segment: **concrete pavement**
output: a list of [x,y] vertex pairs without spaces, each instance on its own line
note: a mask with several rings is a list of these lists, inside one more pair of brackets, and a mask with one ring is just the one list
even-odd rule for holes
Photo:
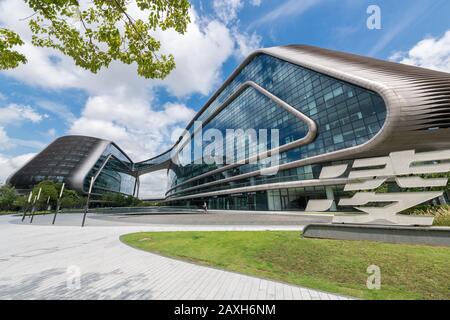
[[346,299],[336,295],[225,271],[180,261],[141,251],[127,246],[119,241],[119,236],[126,233],[144,231],[233,230],[301,230],[299,226],[270,226],[206,225],[192,226],[168,224],[139,225],[139,222],[123,223],[123,221],[99,219],[95,215],[87,218],[87,227],[82,228],[76,225],[82,220],[80,214],[58,215],[57,226],[48,225],[49,216],[45,217],[36,216],[32,226],[26,221],[21,225],[19,217],[0,216],[0,299],[185,299],[189,300],[206,299]]

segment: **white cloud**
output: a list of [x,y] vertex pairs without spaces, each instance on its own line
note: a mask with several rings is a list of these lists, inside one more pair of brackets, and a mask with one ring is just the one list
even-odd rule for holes
[[[173,94],[178,97],[183,97],[195,93],[206,95],[221,81],[221,68],[226,61],[235,54],[236,49],[240,52],[247,52],[249,48],[258,47],[260,38],[255,34],[248,35],[240,32],[235,24],[230,26],[218,20],[198,16],[194,7],[190,11],[191,22],[185,34],[181,35],[173,30],[157,31],[156,36],[161,42],[162,52],[174,54],[177,67],[164,81],[152,81],[136,76],[136,65],[125,65],[119,62],[113,62],[107,69],[103,69],[97,74],[93,74],[74,65],[73,60],[52,49],[34,47],[31,43],[31,34],[23,18],[30,15],[31,11],[23,1],[3,0],[0,4],[0,12],[7,12],[11,14],[0,16],[0,23],[17,31],[25,42],[24,46],[16,48],[27,56],[28,63],[17,68],[3,73],[29,84],[50,89],[76,88],[85,90],[91,94],[114,93],[119,90],[127,89],[130,94],[143,96],[147,94],[149,89],[159,86],[165,87]],[[241,1],[229,0],[224,2],[237,14]],[[136,16],[144,14],[138,10],[132,8],[131,13]]]
[[139,198],[164,198],[165,193],[166,189],[167,180],[167,176],[165,171],[157,171],[159,172],[154,172],[140,177],[140,183]]
[[171,139],[170,135],[173,130],[178,127],[184,127],[193,117],[196,112],[182,104],[169,103],[165,104],[161,110],[154,110],[145,98],[137,98],[129,99],[127,95],[118,94],[114,96],[106,95],[96,96],[89,98],[81,117],[74,122],[70,130],[70,134],[83,134],[95,136],[114,141],[130,155],[134,161],[138,161],[146,159],[156,155],[163,151],[170,146]]
[[55,138],[57,133],[56,130],[57,129],[51,128],[47,130],[44,134],[52,138]]
[[[213,0],[213,5],[214,11],[218,18],[226,24],[230,24],[235,22],[238,18],[239,11],[243,8],[245,3],[244,0]],[[248,1],[251,6],[258,7],[262,4],[262,0],[250,0]]]
[[0,154],[0,184],[4,184],[9,176],[16,171],[21,167],[27,163],[31,158],[35,156],[35,154],[33,153],[28,153],[30,154],[26,154],[14,157],[10,157]]
[[[229,10],[230,16],[220,18],[199,16],[194,8],[190,9],[191,21],[185,34],[181,35],[172,30],[164,31],[156,31],[156,37],[161,40],[162,51],[173,53],[176,63],[176,68],[164,81],[143,79],[136,75],[136,65],[125,65],[119,62],[114,62],[106,69],[100,70],[98,74],[93,74],[74,65],[73,60],[54,50],[31,46],[31,34],[28,27],[28,21],[22,19],[33,13],[23,1],[3,0],[0,3],[0,12],[9,12],[0,16],[0,23],[17,31],[26,43],[17,49],[27,55],[28,63],[16,69],[3,73],[27,84],[53,90],[72,88],[84,90],[89,96],[78,120],[67,106],[47,100],[36,101],[38,107],[63,119],[68,127],[67,133],[74,134],[90,135],[112,140],[128,153],[135,162],[158,154],[171,146],[171,135],[182,130],[195,114],[194,110],[183,104],[177,102],[156,106],[154,93],[160,86],[176,97],[182,99],[194,93],[207,95],[220,84],[223,76],[221,72],[223,64],[233,56],[241,58],[259,46],[261,40],[256,33],[250,34],[242,33],[237,26],[237,15],[242,6],[241,1],[231,0],[226,2],[228,7],[220,9]],[[160,175],[158,179],[145,177],[146,185],[141,195],[146,196],[144,190],[164,189]],[[145,14],[131,7],[133,17]],[[26,143],[20,140],[8,138],[9,143]],[[252,5],[258,5],[258,1],[252,1]],[[150,184],[155,183],[154,188]]]
[[23,147],[35,149],[39,150],[43,149],[46,145],[46,144],[40,141],[36,140],[29,140],[13,138],[9,138],[11,145],[11,147]]
[[236,52],[236,57],[239,59],[243,59],[245,58],[254,51],[260,48],[261,46],[261,42],[262,38],[255,32],[251,34],[243,33],[237,33],[236,32],[235,37],[237,48],[235,54]]
[[6,125],[13,124],[17,124],[24,121],[30,121],[34,123],[40,122],[47,115],[42,115],[38,113],[32,108],[29,106],[25,106],[14,104],[9,104],[9,105],[0,109],[0,124]]
[[241,0],[214,0],[213,3],[213,7],[216,14],[219,18],[220,19],[227,24],[237,19],[238,14],[239,10],[243,8],[244,4],[245,3]]
[[[425,19],[432,11],[432,9],[435,5],[435,3],[427,1],[422,2],[420,1],[413,1],[410,6],[405,6],[405,10],[404,10],[402,15],[395,20],[394,24],[385,26],[386,25],[382,24],[382,35],[379,40],[375,44],[368,53],[369,56],[375,56],[381,52],[387,47],[398,37],[403,33],[412,30],[412,28],[419,17]],[[383,16],[383,10],[382,13]]]
[[252,0],[250,1],[251,5],[256,6],[260,6],[262,2],[262,0]]
[[420,41],[407,52],[395,52],[390,58],[390,60],[406,64],[427,68],[450,73],[450,29],[440,38],[428,37]]
[[234,48],[234,40],[229,29],[222,23],[216,20],[203,20],[196,15],[195,11],[191,10],[191,23],[188,27],[186,34],[182,36],[173,31],[168,31],[160,34],[160,38],[165,52],[169,52],[173,54],[176,62],[176,69],[163,81],[157,83],[164,86],[173,94],[179,97],[185,96],[195,92],[207,95],[219,82],[221,78],[221,66],[232,56]]
[[[262,38],[255,32],[250,34],[246,32],[242,32],[239,23],[238,16],[239,12],[244,6],[244,0],[214,0],[213,5],[215,13],[221,22],[222,21],[231,31],[231,37],[235,44],[234,55],[239,61],[245,58],[252,52],[261,47],[261,42]],[[258,6],[261,4],[261,0],[253,0],[249,2],[253,6]]]
[[39,141],[32,140],[28,140],[13,138],[9,137],[4,127],[0,125],[0,150],[5,151],[3,150],[8,150],[17,147],[25,147],[30,148],[41,149],[45,147],[45,144]]
[[376,55],[388,46],[392,41],[409,27],[412,22],[414,22],[418,15],[410,14],[406,14],[403,19],[399,19],[394,26],[384,31],[384,35],[380,39],[372,48],[369,52],[368,55],[372,56]]
[[9,149],[12,145],[8,136],[4,128],[0,126],[0,150],[2,150]]
[[[220,78],[220,71],[224,62],[233,55],[234,40],[227,26],[216,20],[208,20],[199,18],[194,8],[190,10],[191,21],[185,34],[181,35],[172,30],[163,31],[157,31],[156,36],[161,40],[163,52],[169,52],[174,55],[177,66],[170,76],[163,81],[149,81],[136,75],[136,65],[125,65],[119,62],[112,62],[108,69],[103,69],[97,74],[93,74],[74,65],[71,59],[54,50],[43,48],[38,48],[31,45],[31,32],[23,26],[26,22],[19,20],[31,13],[23,1],[5,0],[0,3],[0,12],[8,12],[12,14],[0,16],[1,23],[18,31],[25,42],[24,46],[16,48],[27,56],[29,62],[16,69],[4,72],[4,73],[29,84],[51,89],[74,88],[84,89],[89,93],[96,94],[113,93],[126,87],[130,93],[143,96],[151,88],[155,86],[164,86],[173,94],[180,97],[194,93],[208,94]],[[51,57],[57,57],[58,63],[53,62]]]
[[278,20],[283,17],[296,16],[302,14],[314,6],[320,3],[323,0],[301,0],[303,1],[295,0],[288,0],[280,5],[271,10],[271,11],[260,18],[251,23],[248,27],[250,29],[263,25],[267,25],[274,21]]
[[72,123],[74,122],[76,118],[74,114],[73,114],[68,106],[63,104],[53,102],[53,101],[42,99],[36,101],[37,105],[41,108],[47,111],[56,115],[60,118],[64,120],[68,123]]
[[[88,135],[102,138],[116,142],[134,161],[141,161],[157,155],[171,147],[171,133],[180,131],[194,115],[194,111],[181,104],[168,103],[163,106],[162,110],[156,111],[151,108],[147,101],[139,99],[128,100],[125,96],[112,96],[106,95],[91,97],[88,101],[81,117],[73,123],[69,133]],[[165,171],[144,175],[141,179],[140,196],[145,197],[164,196],[167,180]]]
[[115,142],[126,139],[128,136],[124,127],[120,127],[109,121],[87,118],[81,118],[76,120],[69,132],[71,134],[76,134],[92,136],[104,139],[111,140]]
[[0,108],[0,150],[6,150],[18,147],[36,148],[39,149],[43,148],[46,145],[41,142],[34,140],[28,140],[16,138],[9,137],[5,128],[5,127],[10,126],[19,125],[25,122],[29,122],[36,123],[41,122],[44,118],[48,118],[46,114],[40,114],[35,111],[32,107],[28,106],[21,105],[15,104],[10,104],[5,107]]
[[4,71],[5,74],[29,84],[48,89],[76,88],[83,89],[89,92],[95,92],[111,90],[116,90],[115,86],[111,87],[112,84],[117,84],[117,77],[123,81],[127,81],[131,85],[135,84],[140,88],[145,81],[136,81],[136,78],[140,80],[136,75],[135,67],[116,63],[111,64],[111,68],[107,70],[103,70],[96,75],[91,73],[76,66],[71,58],[67,57],[52,49],[35,47],[31,43],[31,33],[28,27],[28,20],[23,20],[24,17],[31,16],[32,12],[24,1],[4,0],[0,2],[0,11],[9,13],[0,16],[0,23],[17,31],[26,44],[17,48],[17,50],[24,53],[28,59],[28,63],[20,66],[14,70]]

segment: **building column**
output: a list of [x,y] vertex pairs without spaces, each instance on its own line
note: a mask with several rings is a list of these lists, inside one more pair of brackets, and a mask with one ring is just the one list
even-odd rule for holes
[[135,180],[135,182],[133,192],[133,197],[136,197],[137,185],[138,181],[138,177],[136,175]]
[[332,207],[331,205],[330,211],[335,212],[337,211],[337,208],[335,199],[333,189],[331,186],[326,186],[328,187],[325,187],[327,199],[329,200],[333,200]]
[[139,194],[140,182],[139,176],[137,176],[135,183],[135,189],[136,193],[135,197],[138,198],[139,198]]

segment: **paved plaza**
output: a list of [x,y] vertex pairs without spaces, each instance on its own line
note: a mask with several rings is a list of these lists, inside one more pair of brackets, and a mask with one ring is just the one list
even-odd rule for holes
[[[58,216],[57,225],[50,226],[51,216],[35,216],[32,226],[27,218],[22,224],[19,217],[9,216],[0,216],[0,299],[184,299],[188,300],[203,299],[347,299],[332,294],[197,265],[134,249],[120,242],[119,236],[126,233],[144,231],[269,230],[302,230],[302,220],[321,218],[258,217],[265,223],[252,223],[237,215],[227,215],[232,223],[226,224],[226,216],[216,215],[207,216],[211,223],[194,225],[199,215],[179,216],[178,220],[185,224],[175,224],[176,216],[134,216],[136,217],[90,215],[84,228],[80,227],[82,216],[78,214],[67,214]],[[297,219],[289,224],[288,219]]]

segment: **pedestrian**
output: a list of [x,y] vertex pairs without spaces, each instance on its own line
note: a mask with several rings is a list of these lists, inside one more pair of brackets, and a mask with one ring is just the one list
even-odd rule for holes
[[208,203],[204,202],[203,207],[205,214],[209,213],[208,212],[207,204]]

